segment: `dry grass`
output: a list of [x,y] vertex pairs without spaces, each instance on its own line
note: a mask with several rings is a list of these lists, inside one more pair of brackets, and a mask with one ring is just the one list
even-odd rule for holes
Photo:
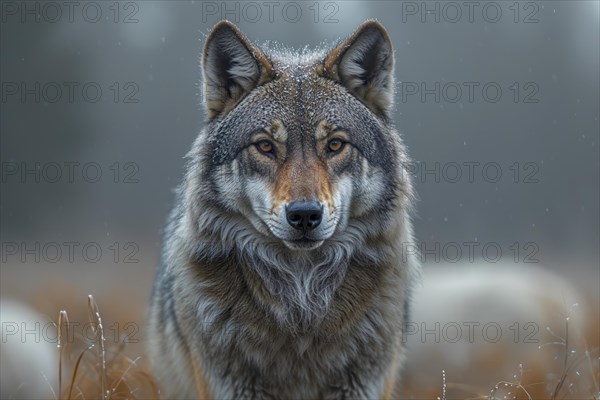
[[518,372],[513,375],[513,381],[500,380],[486,393],[482,393],[481,389],[470,387],[463,384],[447,383],[447,371],[442,371],[441,394],[436,396],[437,400],[461,399],[470,400],[535,400],[539,399],[560,400],[600,400],[600,348],[589,349],[585,337],[581,336],[576,344],[573,340],[570,325],[572,309],[576,304],[571,307],[564,317],[564,332],[562,336],[547,328],[551,340],[540,345],[538,350],[545,351],[553,347],[555,365],[536,365],[537,369],[526,369],[523,363],[518,366]]
[[[547,332],[550,340],[539,346],[539,350],[551,352],[553,364],[529,366],[526,360],[518,366],[512,380],[500,380],[492,388],[476,387],[452,382],[452,371],[441,371],[441,385],[437,388],[421,388],[411,393],[410,382],[405,382],[405,388],[397,398],[408,399],[436,398],[440,400],[461,399],[499,400],[544,399],[556,400],[571,399],[600,400],[600,360],[598,348],[589,349],[584,335],[578,338],[571,331],[570,322],[571,316],[566,314],[563,334],[558,334],[548,328]],[[106,400],[159,398],[159,392],[157,384],[146,366],[140,362],[140,357],[133,359],[125,356],[126,339],[118,344],[107,344],[101,314],[93,297],[88,295],[88,309],[89,323],[93,326],[95,341],[69,337],[67,311],[60,311],[57,324],[59,361],[58,366],[58,383],[52,390],[55,399],[99,399]]]
[[[59,354],[57,391],[53,391],[55,398],[72,400],[79,399],[100,399],[105,400],[134,399],[150,399],[159,397],[158,387],[148,368],[140,363],[140,358],[132,359],[124,355],[125,339],[117,345],[107,344],[101,314],[93,296],[88,295],[88,307],[89,321],[93,331],[95,340],[91,341],[80,338],[69,337],[68,316],[66,311],[60,311],[57,325],[58,333],[58,350]],[[69,377],[65,377],[63,372],[68,369],[72,371]]]

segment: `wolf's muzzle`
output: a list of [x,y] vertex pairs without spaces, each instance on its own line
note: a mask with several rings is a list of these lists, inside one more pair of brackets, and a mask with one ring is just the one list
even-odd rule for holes
[[323,212],[323,208],[316,200],[310,200],[308,201],[292,201],[286,208],[286,214],[287,222],[295,229],[307,231],[312,230],[318,227],[322,220]]

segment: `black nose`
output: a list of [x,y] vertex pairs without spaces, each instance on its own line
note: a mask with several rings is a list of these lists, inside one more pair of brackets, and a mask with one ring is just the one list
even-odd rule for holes
[[287,219],[288,223],[295,229],[311,230],[316,228],[322,222],[322,207],[318,202],[314,200],[308,201],[294,201],[286,207]]

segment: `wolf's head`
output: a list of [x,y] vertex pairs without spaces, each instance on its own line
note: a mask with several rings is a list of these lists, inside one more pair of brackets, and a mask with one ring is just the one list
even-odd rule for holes
[[252,45],[231,22],[222,21],[213,28],[206,41],[202,61],[205,103],[208,111],[208,123],[190,156],[198,162],[200,170],[192,170],[204,182],[202,192],[206,203],[244,217],[255,231],[294,250],[309,251],[317,249],[328,241],[344,241],[344,236],[365,241],[381,232],[394,217],[393,213],[410,195],[410,186],[401,175],[405,153],[398,134],[393,128],[389,114],[393,98],[393,51],[389,36],[383,26],[375,21],[366,21],[346,40],[328,52],[308,56],[271,53]]
[[189,164],[180,194],[181,202],[173,214],[167,257],[188,256],[197,271],[213,274],[203,279],[203,285],[214,285],[218,293],[225,293],[222,279],[239,279],[238,272],[262,305],[270,309],[281,325],[297,331],[311,328],[327,314],[335,292],[354,265],[353,278],[366,286],[354,289],[365,295],[373,292],[373,280],[357,278],[357,273],[376,274],[387,266],[397,267],[401,259],[401,243],[412,238],[410,215],[412,200],[411,182],[405,168],[408,160],[404,147],[390,115],[393,96],[393,49],[386,30],[376,21],[366,21],[347,39],[329,51],[296,54],[288,51],[271,51],[253,46],[230,22],[217,23],[208,36],[203,53],[204,98],[209,120],[188,155]]

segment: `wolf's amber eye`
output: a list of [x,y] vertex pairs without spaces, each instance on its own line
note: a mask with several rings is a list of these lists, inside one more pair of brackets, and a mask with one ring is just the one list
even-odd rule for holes
[[336,153],[340,152],[343,148],[345,144],[342,140],[336,138],[329,141],[327,145],[327,148],[330,153]]
[[257,149],[262,153],[268,155],[274,155],[274,147],[273,143],[268,140],[262,140],[257,143],[256,144]]

